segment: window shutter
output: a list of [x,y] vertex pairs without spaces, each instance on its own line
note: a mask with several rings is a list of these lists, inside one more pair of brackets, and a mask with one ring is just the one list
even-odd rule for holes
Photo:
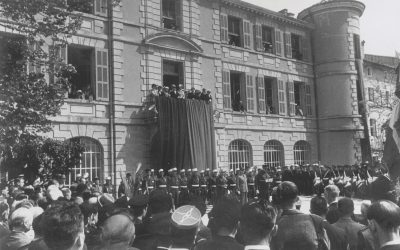
[[261,24],[256,24],[254,25],[255,43],[255,50],[260,51],[262,51],[262,28]]
[[275,29],[275,53],[278,55],[282,55],[282,33],[279,29]]
[[95,0],[94,3],[95,16],[96,15],[105,16],[107,16],[108,13],[107,12],[108,8],[107,4],[107,0]]
[[243,38],[244,42],[243,43],[245,48],[246,48],[250,49],[251,45],[251,34],[250,21],[246,20],[243,19]]
[[284,84],[283,80],[278,80],[278,94],[279,110],[279,114],[281,115],[285,115],[286,113],[286,98]]
[[246,75],[246,94],[247,108],[247,112],[255,113],[254,100],[254,90],[253,77],[250,75]]
[[266,108],[265,93],[264,78],[261,76],[257,77],[256,76],[257,88],[258,108],[258,112],[261,114],[266,114]]
[[221,13],[220,16],[220,28],[221,38],[221,42],[226,43],[228,43],[228,15]]
[[293,81],[289,81],[287,82],[288,86],[288,94],[289,112],[290,116],[294,116],[296,111],[295,108],[296,106],[294,92],[294,83]]
[[108,99],[109,75],[108,77],[109,72],[108,63],[108,51],[104,49],[96,49],[96,86],[97,100],[106,100]]
[[303,60],[305,61],[309,61],[310,57],[309,52],[310,41],[307,37],[303,37],[302,39],[302,43],[303,49],[302,47],[303,53],[302,51],[303,56]]
[[222,78],[223,82],[223,103],[224,109],[228,109],[230,110],[232,109],[231,100],[231,95],[230,76],[230,72],[228,71],[224,71],[222,72],[223,76]]
[[177,0],[176,2],[175,0],[175,8],[176,20],[176,24],[177,30],[183,30],[182,23],[181,4],[181,0]]
[[305,108],[306,108],[305,112],[306,116],[312,116],[312,109],[311,89],[311,85],[308,83],[306,83],[305,86]]
[[284,33],[285,50],[285,54],[287,58],[292,58],[292,52],[291,37],[291,33],[287,32]]

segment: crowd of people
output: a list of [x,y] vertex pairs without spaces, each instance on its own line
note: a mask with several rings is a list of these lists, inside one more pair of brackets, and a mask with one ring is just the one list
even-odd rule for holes
[[183,84],[179,84],[177,87],[175,84],[171,84],[169,88],[169,86],[159,86],[155,84],[152,84],[152,88],[150,93],[151,97],[167,97],[174,98],[178,99],[201,100],[205,101],[209,103],[213,100],[212,99],[211,91],[204,88],[201,90],[197,90],[197,89],[193,87],[189,90],[184,89],[184,88]]
[[[348,169],[322,167],[317,165],[292,166],[281,169],[266,166],[248,169],[236,169],[228,172],[215,170],[180,170],[173,168],[167,171],[147,169],[142,173],[126,174],[121,180],[119,187],[115,190],[110,178],[106,178],[105,183],[101,185],[99,177],[90,182],[88,174],[78,175],[72,185],[66,185],[66,175],[60,175],[44,183],[39,179],[28,185],[22,175],[13,182],[1,185],[0,208],[0,249],[219,249],[273,249],[316,249],[400,249],[400,210],[392,183],[384,174],[373,176],[365,166],[355,167]],[[357,178],[371,178],[368,188],[370,199],[363,201],[360,214],[354,215],[354,203],[337,184],[348,181],[346,171],[350,169]],[[316,191],[311,200],[309,215],[300,212],[299,194]],[[303,171],[314,174],[312,188],[306,178],[301,179]],[[208,204],[212,204],[212,210],[206,214]]]

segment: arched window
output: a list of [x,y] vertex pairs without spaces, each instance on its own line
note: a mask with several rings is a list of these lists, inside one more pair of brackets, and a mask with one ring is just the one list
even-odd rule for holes
[[311,147],[309,143],[305,141],[299,141],[295,143],[294,148],[294,163],[300,165],[306,164],[311,162]]
[[265,143],[264,148],[264,164],[271,167],[275,167],[279,166],[283,167],[284,165],[284,149],[282,144],[278,141],[274,140],[270,140]]
[[241,168],[245,169],[251,166],[252,164],[252,153],[251,146],[247,141],[241,140],[233,140],[229,145],[228,151],[229,163],[229,167],[235,171],[236,171],[237,168]]
[[101,144],[96,140],[91,138],[85,137],[77,137],[70,140],[79,140],[80,144],[84,147],[84,152],[82,153],[80,163],[76,166],[70,169],[70,172],[68,180],[69,184],[73,183],[75,181],[78,174],[84,175],[85,173],[89,173],[89,180],[92,181],[96,177],[102,179],[103,169],[104,165],[103,158],[103,150]]

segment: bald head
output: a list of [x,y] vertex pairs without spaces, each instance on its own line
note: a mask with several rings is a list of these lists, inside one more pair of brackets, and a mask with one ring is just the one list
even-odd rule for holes
[[128,244],[132,243],[135,237],[135,227],[133,222],[128,215],[122,214],[118,214],[110,217],[106,219],[102,227],[101,240],[104,245],[116,244],[117,243],[119,244],[124,243]]

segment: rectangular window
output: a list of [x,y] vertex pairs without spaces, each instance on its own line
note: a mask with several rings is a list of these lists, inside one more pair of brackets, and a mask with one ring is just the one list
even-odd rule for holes
[[236,72],[230,72],[230,81],[232,106],[232,110],[242,112],[246,111],[246,106],[245,108],[246,102],[246,89],[245,87],[246,85],[244,81],[245,76],[244,73]]
[[181,1],[179,0],[162,0],[162,22],[163,28],[167,29],[176,30],[180,30],[181,28],[180,21],[181,13],[180,9],[181,5]]
[[67,0],[67,5],[74,10],[80,12],[90,14],[94,14],[102,16],[107,16],[108,7],[107,4],[107,0],[91,0],[86,1],[76,0]]
[[292,58],[299,60],[303,60],[303,55],[302,50],[303,50],[301,42],[302,42],[301,36],[295,34],[291,34],[291,44],[292,54]]
[[277,83],[277,78],[265,77],[264,80],[265,91],[266,111],[267,114],[278,114],[279,112],[278,92]]
[[262,48],[264,52],[270,53],[274,53],[274,48],[273,44],[274,38],[274,29],[270,27],[264,26],[262,26]]
[[355,59],[361,59],[361,58],[360,37],[358,34],[354,34],[353,36],[354,48]]
[[[94,50],[95,49],[81,46],[69,46],[67,50],[67,59],[68,63],[74,66],[77,72],[77,73],[72,75],[71,84],[71,88],[69,91],[68,98],[77,99],[84,99],[88,100],[89,98],[93,99],[95,92],[94,62],[95,62],[94,55]],[[102,78],[102,74],[98,74],[98,78]]]
[[234,46],[243,47],[242,43],[241,32],[241,23],[242,23],[240,18],[237,18],[232,16],[228,16],[228,44]]
[[374,102],[375,101],[374,94],[374,89],[372,88],[368,88],[368,93],[369,101]]
[[168,60],[163,60],[163,74],[162,72],[163,80],[163,85],[168,87],[171,88],[172,83],[176,86],[180,85],[178,84],[183,84],[184,86],[184,67],[183,62],[172,61]]
[[375,137],[377,136],[376,121],[375,119],[370,119],[370,132],[371,136]]

